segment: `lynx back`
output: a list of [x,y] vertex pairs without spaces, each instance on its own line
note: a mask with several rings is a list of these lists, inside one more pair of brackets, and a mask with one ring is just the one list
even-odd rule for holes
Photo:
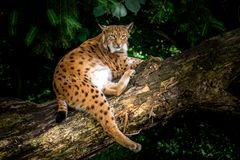
[[[61,59],[57,65],[54,73],[53,86],[55,92],[58,105],[56,120],[58,122],[63,121],[67,116],[68,109],[67,106],[77,109],[85,110],[87,112],[97,119],[107,133],[111,135],[119,144],[136,152],[141,151],[141,145],[131,140],[120,131],[117,125],[112,111],[106,98],[107,95],[119,96],[126,88],[129,82],[130,78],[135,72],[134,68],[141,62],[141,60],[128,57],[127,55],[129,34],[133,25],[132,23],[128,25],[115,25],[105,26],[99,25],[102,30],[102,33],[95,37],[86,41],[79,46],[68,53]],[[113,82],[113,79],[120,79],[117,83]]]

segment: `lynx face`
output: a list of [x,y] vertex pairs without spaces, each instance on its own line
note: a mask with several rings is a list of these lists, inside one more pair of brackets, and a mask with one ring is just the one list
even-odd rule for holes
[[110,26],[112,27],[104,26],[99,25],[103,31],[104,35],[102,38],[102,42],[105,49],[107,49],[112,53],[118,52],[122,52],[126,53],[128,49],[128,42],[129,34],[132,28],[132,24],[130,24],[126,26]]

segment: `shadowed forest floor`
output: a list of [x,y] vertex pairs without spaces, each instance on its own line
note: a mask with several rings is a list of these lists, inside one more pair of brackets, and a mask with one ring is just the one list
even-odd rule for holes
[[[191,110],[177,116],[168,123],[164,127],[160,126],[154,126],[151,130],[143,131],[141,134],[134,137],[137,141],[141,142],[143,146],[143,149],[140,153],[136,154],[124,148],[117,144],[113,144],[113,145],[94,157],[90,158],[90,160],[136,160],[145,159],[149,157],[160,160],[185,159],[239,159],[240,157],[240,128],[237,122],[240,122],[240,118],[236,116],[229,115],[218,113],[207,112],[198,110]],[[147,137],[151,137],[151,139],[147,139]]]

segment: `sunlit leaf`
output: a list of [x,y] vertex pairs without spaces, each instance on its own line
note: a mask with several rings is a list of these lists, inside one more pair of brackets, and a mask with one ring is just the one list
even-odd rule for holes
[[25,40],[26,45],[28,46],[32,44],[35,37],[36,37],[38,30],[39,29],[35,26],[31,27],[31,28],[26,35]]
[[9,30],[10,35],[12,36],[16,35],[16,28],[17,27],[11,26]]
[[127,11],[123,4],[119,3],[115,3],[112,7],[112,11],[111,9],[112,13],[112,15],[119,18],[122,17],[126,16],[127,15]]
[[81,24],[74,18],[70,16],[64,16],[64,19],[67,26],[68,27],[72,29],[80,29],[81,28]]
[[216,28],[218,30],[224,32],[222,31],[226,31],[225,30],[224,24],[220,21],[219,21],[216,19],[212,17],[211,16],[210,22],[212,27]]
[[10,15],[10,26],[9,31],[11,36],[16,35],[16,26],[18,18],[18,12],[16,10],[12,11],[12,13]]
[[16,10],[12,11],[12,13],[10,15],[10,25],[13,26],[17,24],[18,16],[18,12]]
[[51,48],[52,47],[46,47],[45,52],[45,57],[49,59],[53,59],[53,52]]
[[69,40],[72,40],[76,35],[75,36],[76,30],[77,32],[80,28],[81,30],[81,24],[74,18],[70,16],[64,16],[65,26],[67,27],[63,28],[64,32],[64,33]]
[[207,33],[207,28],[208,30],[207,25],[209,25],[205,23],[202,28],[201,35],[201,36],[205,36]]
[[51,25],[56,26],[59,22],[58,18],[55,12],[53,11],[55,10],[49,9],[47,11],[47,15],[49,20],[51,24]]

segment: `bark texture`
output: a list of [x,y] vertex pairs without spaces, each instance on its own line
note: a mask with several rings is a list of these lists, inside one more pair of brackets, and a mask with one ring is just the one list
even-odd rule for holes
[[[120,97],[109,97],[110,104],[115,110],[115,114],[119,123],[120,128],[130,135],[139,131],[148,129],[157,124],[164,124],[176,114],[195,107],[220,112],[224,112],[234,114],[240,114],[240,29],[236,29],[223,35],[214,37],[203,42],[199,45],[191,49],[185,51],[178,56],[161,61],[159,58],[153,57],[141,64],[137,69],[136,75],[132,79],[127,89]],[[43,104],[36,104],[12,98],[0,98],[0,159],[78,159],[85,158],[96,153],[114,142],[112,138],[107,135],[96,121],[86,113],[74,111],[70,111],[69,115],[66,121],[60,124],[55,124],[56,105],[54,101]]]

